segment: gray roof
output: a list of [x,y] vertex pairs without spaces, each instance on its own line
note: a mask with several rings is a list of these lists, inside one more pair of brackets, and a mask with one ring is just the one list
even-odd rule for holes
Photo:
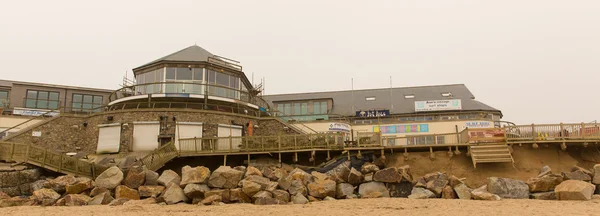
[[[356,111],[362,110],[383,109],[389,109],[391,114],[406,114],[415,113],[415,101],[434,100],[439,100],[450,99],[441,95],[450,92],[453,99],[461,99],[462,111],[501,111],[476,100],[474,95],[470,91],[464,84],[454,84],[452,85],[445,85],[412,87],[388,88],[376,89],[354,90],[323,92],[305,93],[270,95],[263,96],[264,99],[272,105],[274,102],[319,99],[333,99],[333,108],[329,113],[348,116],[354,116]],[[375,101],[367,101],[366,97],[375,97]],[[410,99],[405,98],[405,95],[414,95],[414,98]],[[390,96],[393,98],[391,106],[390,102]],[[353,103],[355,110],[352,110]],[[352,98],[354,94],[354,101]]]
[[153,61],[133,69],[134,70],[162,61],[188,62],[194,62],[203,61],[207,62],[209,57],[214,57],[214,55],[206,50],[196,45],[191,46],[186,48],[166,56]]

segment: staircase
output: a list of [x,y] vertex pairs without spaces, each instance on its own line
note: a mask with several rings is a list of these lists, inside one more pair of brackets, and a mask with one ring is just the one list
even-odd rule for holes
[[474,167],[475,169],[477,163],[502,163],[506,162],[513,163],[514,168],[514,160],[511,153],[508,145],[504,142],[501,143],[484,143],[476,144],[469,146],[469,149]]

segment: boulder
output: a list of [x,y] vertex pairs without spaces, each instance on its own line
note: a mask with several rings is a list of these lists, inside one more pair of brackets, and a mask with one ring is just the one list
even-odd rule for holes
[[573,180],[566,180],[561,183],[555,188],[556,198],[559,200],[590,200],[593,194],[595,189],[594,185],[583,181]]
[[10,199],[11,197],[5,193],[0,191],[0,200],[6,199]]
[[242,188],[243,192],[248,196],[253,196],[260,191],[261,191],[261,185],[255,182],[249,181],[245,182],[244,181]]
[[139,166],[134,166],[129,169],[129,170],[123,182],[123,185],[133,189],[138,189],[139,187],[145,183],[146,173],[143,167]]
[[88,203],[88,205],[107,205],[111,203],[114,199],[110,194],[110,192],[104,192],[93,197]]
[[576,170],[572,172],[562,173],[564,180],[577,180],[582,181],[591,182],[592,179],[590,175],[586,174],[584,171],[580,170]]
[[202,205],[210,205],[214,203],[220,203],[222,201],[222,197],[219,195],[212,195],[203,199],[200,203]]
[[229,198],[230,202],[239,203],[252,203],[252,201],[250,197],[244,193],[242,189],[240,188],[234,188],[236,189],[231,189],[229,192]]
[[246,168],[245,177],[247,177],[253,175],[263,177],[263,175],[261,171],[255,167],[253,166],[248,166],[247,170]]
[[203,184],[187,184],[184,189],[184,194],[191,200],[201,200],[205,198],[205,193],[209,191],[210,191],[210,189],[207,185]]
[[331,180],[332,178],[332,177],[326,174],[321,173],[316,171],[314,171],[310,173],[313,177],[313,181],[318,181]]
[[232,167],[226,166],[221,166],[213,172],[210,176],[208,181],[208,185],[209,187],[220,188],[236,188],[238,185],[243,176],[243,172],[230,168]]
[[538,173],[538,177],[541,177],[545,175],[551,174],[551,169],[550,167],[546,165],[547,166],[542,167],[539,174]]
[[61,197],[61,195],[51,189],[50,189],[45,188],[34,191],[32,196],[31,197],[36,204],[44,206],[50,206],[55,204],[57,200]]
[[145,186],[140,186],[138,189],[138,191],[140,198],[146,198],[151,197],[155,198],[159,197],[161,193],[165,190],[165,187],[164,186],[154,185],[143,185]]
[[365,174],[364,177],[364,181],[362,182],[369,182],[373,181],[373,177],[374,173],[368,173],[370,174]]
[[533,193],[532,193],[530,197],[531,199],[544,200],[556,200],[556,193],[553,191],[549,192]]
[[32,191],[36,191],[44,188],[48,188],[52,189],[49,186],[49,181],[45,180],[39,180],[32,183],[31,184],[31,189]]
[[66,188],[66,193],[69,194],[79,194],[89,190],[93,188],[94,187],[94,183],[91,179],[83,177],[81,177],[76,179],[76,182],[75,182],[71,184],[67,184],[65,188]]
[[267,191],[271,192],[277,189],[278,187],[278,183],[276,182],[270,182],[265,189]]
[[321,200],[317,198],[312,196],[308,196],[309,203],[310,202],[317,202],[321,201]]
[[361,173],[364,174],[374,173],[380,170],[378,166],[372,163],[368,162],[365,162],[361,168]]
[[53,190],[58,193],[64,193],[66,190],[66,186],[69,184],[74,184],[77,180],[74,176],[70,175],[63,175],[65,176],[60,176],[54,179],[49,180],[47,185],[45,187]]
[[403,166],[398,168],[398,171],[402,177],[402,181],[411,182],[413,182],[414,179],[412,175],[411,170],[409,165],[405,165]]
[[291,195],[301,194],[305,196],[308,196],[308,191],[307,187],[303,184],[301,180],[293,180],[288,190],[289,191]]
[[356,194],[355,196],[354,191],[355,190],[354,186],[348,183],[338,183],[336,187],[336,196],[334,196],[338,199],[347,199],[356,198]]
[[328,196],[335,196],[336,190],[336,182],[332,180],[325,180],[314,180],[316,181],[311,183],[307,186],[310,197],[311,196],[313,196],[319,198],[324,198]]
[[287,191],[281,190],[275,190],[271,192],[273,196],[273,198],[277,199],[279,202],[280,203],[289,203],[290,201],[290,195]]
[[95,182],[97,187],[105,188],[111,190],[115,189],[118,185],[120,185],[124,178],[124,174],[123,173],[118,167],[114,166],[109,168],[103,172],[96,178]]
[[115,198],[117,199],[126,198],[132,200],[139,200],[140,198],[138,191],[134,189],[132,189],[124,185],[120,185],[116,187],[115,192]]
[[487,191],[493,194],[500,196],[501,198],[516,199],[528,199],[530,194],[529,193],[529,188],[527,184],[523,181],[506,178],[489,177],[487,184]]
[[404,181],[400,182],[402,183],[388,183],[386,184],[389,191],[391,197],[398,197],[407,198],[411,193],[413,187],[412,183]]
[[288,175],[288,172],[285,170],[281,168],[272,167],[268,167],[263,169],[263,176],[268,178],[272,181],[278,181]]
[[296,194],[291,197],[291,202],[294,204],[305,204],[309,203],[309,201],[306,197],[301,194]]
[[79,194],[69,194],[64,197],[64,201],[66,206],[83,206],[88,204],[88,202],[92,199],[88,196]]
[[535,177],[531,178],[526,182],[529,188],[530,192],[545,192],[554,190],[555,187],[563,181],[563,175],[547,174],[540,177]]
[[245,183],[249,182],[253,182],[258,184],[261,186],[261,190],[267,190],[267,188],[273,187],[273,184],[268,178],[255,175],[251,175],[240,181],[238,185],[242,187],[243,187]]
[[389,168],[383,169],[379,171],[378,171],[374,174],[373,179],[375,181],[388,183],[392,183],[396,182],[397,183],[401,182],[402,178],[396,167],[391,167]]
[[237,170],[245,174],[247,169],[245,166],[237,166],[232,168],[235,170]]
[[411,194],[407,197],[410,199],[423,199],[436,198],[436,195],[432,192],[430,190],[418,187],[414,187],[411,192]]
[[129,201],[130,201],[130,200],[126,198],[122,198],[120,199],[116,199],[112,201],[107,205],[111,206],[120,206]]
[[158,181],[159,175],[157,172],[151,170],[145,169],[145,185],[158,185]]
[[252,197],[254,204],[261,205],[267,205],[280,204],[279,200],[273,198],[273,194],[271,192],[265,191],[260,191]]
[[289,174],[285,179],[286,180],[289,182],[294,181],[292,180],[297,180],[301,181],[302,184],[306,186],[307,185],[312,182],[314,182],[314,177],[310,174],[298,168],[297,168],[292,171]]
[[363,198],[373,198],[386,197],[390,197],[390,194],[388,190],[384,183],[380,182],[366,182],[368,183],[364,183],[359,186],[359,193],[362,199]]
[[171,183],[163,192],[160,196],[158,200],[163,201],[167,204],[170,205],[175,204],[181,202],[187,202],[189,201],[183,190],[184,189],[181,189],[177,183]]
[[364,182],[364,177],[362,173],[357,170],[353,168],[352,167],[349,175],[348,178],[348,183],[353,184],[351,185],[357,186]]
[[443,189],[441,198],[446,199],[456,199],[457,197],[457,195],[451,186],[448,185],[443,188]]
[[348,178],[350,171],[350,161],[346,161],[342,163],[341,163],[332,169],[325,173],[334,178],[332,179],[338,183],[348,182],[347,176]]
[[417,187],[426,188],[427,186],[427,182],[424,177],[420,177],[416,179],[416,182],[415,187]]
[[325,201],[335,201],[336,199],[332,197],[328,197],[330,196],[326,197],[322,200]]
[[20,197],[14,197],[0,200],[0,208],[8,207],[23,206],[30,206],[34,204],[34,201],[30,199],[22,197],[18,196]]
[[571,168],[571,172],[573,172],[580,171],[589,176],[590,176],[590,178],[594,176],[594,172],[593,174],[591,171],[581,167],[575,165]]
[[157,181],[158,181],[158,184],[167,187],[169,187],[170,183],[174,183],[178,186],[180,186],[181,181],[181,177],[175,172],[172,170],[165,170],[160,176]]
[[449,185],[454,188],[455,187],[460,184],[461,184],[465,183],[460,179],[457,177],[453,175],[449,177]]
[[503,199],[499,196],[495,194],[488,192],[487,186],[485,185],[481,187],[474,190],[472,190],[471,195],[472,198],[476,200],[482,200],[495,201]]
[[111,191],[105,188],[103,188],[95,187],[95,188],[91,190],[90,195],[90,197],[94,197],[103,193],[107,193],[112,196],[112,195]]
[[443,178],[443,173],[439,172],[431,172],[433,173],[429,173],[423,176],[423,179],[426,181],[424,182],[429,182],[437,179],[441,177]]
[[229,203],[230,201],[230,189],[213,189],[210,191],[205,192],[205,197],[208,197],[213,195],[217,195],[221,196],[222,199],[221,200],[222,202]]
[[54,205],[55,206],[66,206],[65,200],[64,196],[63,198],[61,198],[58,200],[57,201]]
[[143,205],[149,205],[158,203],[156,198],[146,198],[148,199],[138,200],[130,200],[124,203],[123,205],[126,206]]
[[593,184],[600,185],[600,164],[595,164],[593,168],[594,174],[592,182]]
[[206,183],[211,175],[211,173],[209,169],[203,166],[192,167],[188,166],[184,166],[182,169],[182,175],[181,186],[184,187],[189,184],[202,184]]
[[447,186],[448,182],[448,180],[441,178],[436,179],[432,180],[428,182],[427,181],[426,188],[427,189],[434,193],[438,198],[442,196],[443,189]]
[[469,200],[473,197],[471,195],[472,189],[467,186],[463,183],[457,185],[453,188],[456,193],[456,194],[459,199],[464,199]]

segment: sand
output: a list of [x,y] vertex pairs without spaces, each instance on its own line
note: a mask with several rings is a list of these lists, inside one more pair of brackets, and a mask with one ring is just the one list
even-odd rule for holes
[[261,215],[280,216],[303,215],[396,215],[425,215],[429,216],[440,215],[508,215],[512,216],[519,215],[576,215],[580,216],[589,215],[597,215],[600,207],[600,200],[584,201],[555,201],[521,200],[485,201],[465,200],[444,200],[440,199],[430,200],[415,200],[400,198],[379,198],[377,199],[365,199],[326,201],[312,203],[305,205],[288,205],[262,206],[247,204],[232,204],[217,206],[202,206],[183,204],[169,206],[151,205],[137,205],[112,207],[108,206],[58,207],[13,207],[0,209],[0,215],[23,216],[31,216],[40,215],[49,216],[86,215],[114,215],[125,216],[142,215],[146,216],[183,215]]

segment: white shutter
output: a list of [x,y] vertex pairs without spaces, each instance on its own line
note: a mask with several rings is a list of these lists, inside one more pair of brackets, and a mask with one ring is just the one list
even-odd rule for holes
[[144,151],[150,151],[154,150],[159,147],[158,139],[159,131],[159,126],[160,128],[159,122],[134,122],[133,142],[133,146],[132,150],[135,152]]
[[[241,126],[231,125],[225,125],[219,124],[218,127],[218,137],[240,137],[242,132],[242,128]],[[241,138],[232,138],[231,140],[229,139],[219,139],[216,150],[227,150],[227,152],[230,148],[230,141],[231,143],[231,148],[235,150],[235,149],[239,149],[239,145],[242,143]]]
[[[175,136],[175,145],[178,150],[180,149],[179,139],[194,138],[202,138],[203,134],[202,129],[203,131],[203,125],[202,123],[192,122],[178,122],[177,125]],[[183,144],[182,142],[184,150],[189,148],[194,149],[194,146],[189,146],[189,142],[184,142]]]
[[116,123],[112,124],[98,125],[99,129],[98,141],[96,154],[118,153],[120,149],[121,127],[121,123]]

